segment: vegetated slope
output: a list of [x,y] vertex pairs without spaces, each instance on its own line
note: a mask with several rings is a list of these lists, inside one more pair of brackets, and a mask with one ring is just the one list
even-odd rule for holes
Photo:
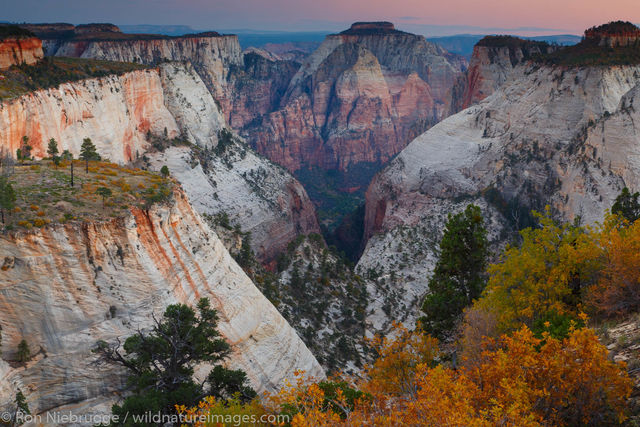
[[[260,390],[273,390],[298,369],[322,376],[322,371],[313,356],[285,320],[252,283],[230,256],[215,234],[192,208],[184,192],[177,190],[164,202],[142,209],[132,205],[114,218],[81,221],[72,219],[64,224],[52,224],[26,231],[13,232],[0,236],[3,257],[0,275],[0,323],[2,327],[2,358],[0,362],[0,406],[8,411],[18,390],[22,390],[33,413],[55,410],[70,410],[75,414],[107,412],[125,386],[125,372],[114,370],[107,375],[95,364],[91,349],[99,339],[114,342],[150,325],[153,313],[158,314],[170,304],[178,302],[193,304],[201,297],[209,296],[220,317],[219,327],[224,337],[235,347],[229,365],[245,370],[254,387]],[[25,363],[17,363],[17,344],[23,339],[28,342],[32,357]],[[15,184],[19,194],[22,190],[19,172]],[[54,197],[55,189],[50,189],[50,197]]]
[[271,268],[267,269],[256,260],[250,245],[252,234],[245,232],[224,213],[213,216],[204,215],[232,255],[266,297],[270,300],[294,328],[328,373],[360,374],[364,364],[370,361],[372,355],[365,340],[366,323],[366,310],[369,299],[366,280],[353,273],[353,265],[326,246],[319,234],[302,235],[288,245]]
[[[427,291],[426,286],[434,260],[435,246],[447,215],[473,202],[483,207],[493,242],[503,241],[512,230],[532,224],[528,211],[550,205],[559,219],[570,220],[579,217],[586,223],[600,220],[624,185],[634,189],[640,187],[637,175],[638,120],[634,104],[639,102],[640,66],[588,66],[568,68],[527,63],[516,66],[507,82],[479,104],[448,118],[413,141],[372,183],[368,190],[365,223],[367,246],[358,266],[360,272],[372,270],[390,280],[392,272],[401,277],[390,286],[398,292],[407,308],[397,313],[410,319],[418,313],[417,301]],[[427,243],[422,256],[414,257],[416,241]],[[389,316],[379,310],[376,322],[381,324],[398,315]]]

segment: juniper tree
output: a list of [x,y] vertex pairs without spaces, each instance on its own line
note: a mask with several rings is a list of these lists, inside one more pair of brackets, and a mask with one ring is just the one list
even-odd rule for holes
[[[197,305],[197,311],[184,304],[169,305],[161,319],[152,316],[154,324],[148,332],[139,331],[127,339],[122,347],[124,352],[120,351],[120,343],[108,344],[101,340],[93,351],[99,355],[99,361],[124,367],[128,372],[128,383],[131,393],[121,405],[114,405],[113,413],[123,419],[125,414],[141,414],[150,411],[154,413],[175,414],[175,405],[195,406],[204,396],[213,396],[218,399],[222,400],[237,396],[243,401],[252,400],[256,395],[255,391],[246,385],[246,374],[239,370],[229,370],[220,364],[230,355],[230,346],[217,330],[218,317],[216,311],[212,309],[207,298],[201,298]],[[194,377],[194,368],[203,363],[214,365],[204,382],[196,381]]]

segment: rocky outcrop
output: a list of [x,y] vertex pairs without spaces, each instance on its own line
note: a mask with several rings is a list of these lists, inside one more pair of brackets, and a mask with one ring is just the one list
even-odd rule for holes
[[35,37],[7,37],[5,38],[0,38],[0,70],[9,68],[14,65],[26,64],[30,65],[36,63],[44,57],[41,40]]
[[614,48],[619,47],[636,46],[640,45],[640,28],[629,22],[618,21],[591,28],[585,31],[585,40],[595,42],[598,46]]
[[462,61],[447,55],[445,51],[428,42],[423,37],[394,30],[391,24],[357,23],[351,29],[339,34],[328,36],[320,47],[306,59],[291,81],[277,111],[265,116],[243,130],[243,134],[258,151],[277,163],[292,171],[307,167],[345,170],[359,163],[383,163],[397,153],[410,139],[443,117],[445,94],[463,67]]
[[535,56],[552,52],[558,48],[546,43],[520,39],[510,36],[486,36],[475,45],[468,69],[457,79],[451,90],[448,102],[448,110],[450,114],[454,114],[481,101],[490,95],[503,84],[508,81],[517,65]]
[[165,104],[175,119],[181,133],[195,144],[187,147],[173,147],[160,152],[154,151],[147,153],[151,166],[159,170],[163,165],[167,165],[172,175],[179,180],[199,213],[214,216],[224,214],[228,215],[232,223],[239,225],[244,232],[250,232],[252,248],[261,262],[269,263],[299,235],[320,232],[314,209],[304,188],[287,172],[254,152],[236,137],[219,147],[219,133],[225,126],[224,118],[204,83],[192,67],[163,65],[160,71],[165,94]]
[[[268,262],[299,234],[320,232],[313,207],[304,189],[292,176],[238,142],[226,150],[211,151],[217,146],[219,133],[226,125],[222,113],[193,66],[182,64],[163,64],[156,69],[136,71],[127,74],[64,84],[57,88],[39,91],[0,104],[0,146],[13,154],[20,146],[23,135],[28,137],[35,157],[45,157],[49,138],[56,138],[60,151],[68,149],[77,156],[84,138],[91,138],[101,155],[119,163],[140,159],[146,155],[159,170],[165,163],[182,184],[199,212],[213,215],[225,212],[246,231],[251,231],[253,248],[261,261]],[[181,137],[191,142],[193,147],[169,149],[164,153],[157,152],[148,140],[147,134],[164,135],[168,138]],[[200,168],[195,167],[200,157],[208,159]]]
[[[277,389],[297,368],[322,377],[322,370],[313,356],[286,321],[258,290],[231,257],[217,237],[191,206],[183,193],[177,190],[171,203],[143,211],[132,208],[125,217],[98,222],[53,225],[37,230],[0,236],[0,250],[5,262],[0,274],[0,323],[2,327],[2,359],[0,363],[0,405],[7,406],[19,388],[24,392],[32,414],[53,410],[70,410],[75,414],[109,412],[111,403],[117,400],[125,384],[124,372],[110,368],[106,371],[95,365],[91,349],[99,339],[114,343],[150,326],[153,313],[160,314],[171,303],[195,304],[200,297],[208,297],[220,316],[219,330],[234,347],[228,365],[246,370],[251,383],[260,391]],[[17,345],[23,338],[27,341],[35,356],[25,364],[14,363]]]
[[[443,121],[416,139],[393,160],[389,167],[375,178],[368,190],[365,223],[366,249],[357,267],[362,273],[374,268],[389,280],[392,271],[399,278],[391,288],[398,292],[397,310],[411,320],[418,314],[418,303],[427,290],[426,286],[434,261],[439,237],[448,213],[457,211],[470,203],[477,203],[483,208],[493,240],[497,244],[524,225],[531,209],[541,210],[548,204],[557,218],[569,221],[579,217],[585,223],[599,222],[625,184],[634,191],[640,188],[637,163],[640,131],[634,104],[638,102],[640,66],[584,67],[567,68],[520,64],[514,70],[510,79],[485,100]],[[377,304],[370,306],[372,323],[382,326],[391,318]],[[371,295],[387,295],[382,291],[373,289]]]

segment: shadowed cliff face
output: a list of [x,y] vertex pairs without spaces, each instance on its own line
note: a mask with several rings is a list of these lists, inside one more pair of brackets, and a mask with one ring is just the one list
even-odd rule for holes
[[29,64],[33,64],[44,57],[41,40],[35,37],[8,37],[3,39],[0,38],[0,70],[8,68],[14,65],[18,65],[24,63]]
[[[2,236],[0,240],[3,267],[0,273],[0,323],[3,329],[2,352],[4,360],[0,361],[0,406],[7,406],[19,388],[25,393],[32,413],[68,408],[78,413],[108,410],[125,384],[123,372],[109,368],[108,374],[93,364],[94,358],[89,349],[99,340],[122,339],[151,325],[151,314],[161,314],[168,304],[177,303],[195,304],[200,297],[209,297],[220,318],[219,329],[234,348],[228,364],[246,371],[255,388],[262,390],[274,390],[298,368],[322,377],[322,371],[315,359],[285,320],[258,290],[231,257],[217,237],[193,209],[182,192],[177,190],[170,205],[156,206],[148,211],[133,209],[125,217],[98,222],[52,225],[41,229]],[[12,363],[18,344],[22,338],[26,340],[36,356],[24,366]]]

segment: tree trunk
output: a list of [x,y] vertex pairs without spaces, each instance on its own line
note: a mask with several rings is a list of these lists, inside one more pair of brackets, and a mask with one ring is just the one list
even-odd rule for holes
[[71,164],[71,179],[70,183],[71,187],[74,187],[74,168],[73,159],[70,160]]

